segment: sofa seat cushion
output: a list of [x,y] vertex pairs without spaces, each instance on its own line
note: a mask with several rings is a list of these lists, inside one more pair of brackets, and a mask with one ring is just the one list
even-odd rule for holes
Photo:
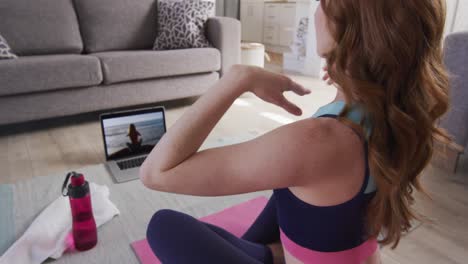
[[199,49],[190,49],[159,51],[130,51],[112,52],[96,53],[92,55],[99,57],[102,65],[105,84],[110,84],[122,82],[157,78],[200,73],[219,71],[221,66],[221,58],[219,50],[212,48],[201,48]]
[[33,56],[23,57],[13,60],[4,60],[0,62],[0,96],[13,95],[27,93],[78,87],[83,87],[97,85],[102,83],[102,74],[99,59],[93,56],[79,55],[54,55],[44,56]]
[[73,5],[72,0],[0,0],[0,32],[8,42],[12,50],[19,56],[57,54],[81,54],[83,47],[77,17]]

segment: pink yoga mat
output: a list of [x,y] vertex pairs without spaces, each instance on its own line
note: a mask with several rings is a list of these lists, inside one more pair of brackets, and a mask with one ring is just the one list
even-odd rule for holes
[[[202,218],[200,220],[223,228],[239,237],[243,235],[254,221],[266,205],[268,201],[268,198],[262,196],[237,205],[233,206],[222,211]],[[153,253],[146,240],[145,239],[134,242],[131,244],[137,256],[142,264],[159,264],[160,262]]]

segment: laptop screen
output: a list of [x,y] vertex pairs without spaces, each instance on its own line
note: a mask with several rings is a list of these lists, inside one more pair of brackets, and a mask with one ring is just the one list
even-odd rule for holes
[[166,131],[165,117],[163,108],[149,109],[101,115],[101,124],[104,140],[105,149],[107,160],[111,160],[122,159],[134,156],[149,154],[153,148],[159,141]]

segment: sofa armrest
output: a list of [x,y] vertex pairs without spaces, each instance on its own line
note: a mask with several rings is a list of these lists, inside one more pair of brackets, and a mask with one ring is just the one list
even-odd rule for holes
[[207,37],[211,44],[216,48],[220,50],[221,56],[221,67],[220,74],[221,76],[228,71],[231,66],[235,64],[239,64],[241,59],[241,26],[240,21],[232,18],[222,17],[213,17],[208,19],[206,27],[206,31]]
[[462,149],[468,145],[468,105],[465,100],[468,96],[468,77],[466,73],[468,72],[468,32],[460,32],[448,35],[445,41],[444,50],[444,59],[445,65],[450,74],[450,109],[446,115],[441,120],[441,126],[447,130],[452,135],[454,140]]

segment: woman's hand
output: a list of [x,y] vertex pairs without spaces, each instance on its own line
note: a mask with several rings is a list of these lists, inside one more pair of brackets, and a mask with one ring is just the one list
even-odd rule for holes
[[244,89],[253,93],[258,97],[263,100],[281,107],[292,114],[300,116],[302,114],[302,110],[296,105],[288,100],[283,94],[285,91],[291,91],[301,96],[303,96],[311,93],[310,89],[307,89],[283,75],[273,73],[258,67],[239,65],[235,65],[232,71],[237,71],[242,81]]

